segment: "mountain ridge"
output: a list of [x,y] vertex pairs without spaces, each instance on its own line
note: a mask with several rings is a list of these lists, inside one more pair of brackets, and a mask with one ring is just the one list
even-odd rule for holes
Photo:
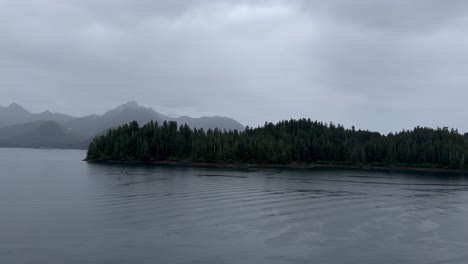
[[[130,101],[99,115],[89,115],[81,117],[76,117],[59,113],[53,113],[48,110],[38,113],[32,113],[27,110],[17,103],[13,103],[6,107],[0,107],[0,140],[0,146],[6,146],[37,147],[42,142],[34,140],[34,131],[39,134],[43,132],[38,129],[37,124],[48,124],[52,132],[62,135],[68,135],[71,140],[58,140],[54,142],[48,139],[43,142],[43,147],[60,148],[74,146],[71,148],[85,148],[87,144],[96,136],[103,133],[108,130],[130,122],[135,120],[142,125],[152,121],[158,122],[171,121],[176,121],[179,125],[186,124],[192,128],[197,128],[210,129],[218,128],[222,130],[236,130],[240,131],[244,130],[244,126],[232,118],[217,116],[207,116],[196,118],[187,116],[171,117],[162,114],[149,107],[140,106],[136,101]],[[32,140],[20,137],[6,136],[11,131],[22,130],[27,130],[28,128],[33,129],[29,132]],[[23,144],[21,141],[27,142],[34,142],[34,144]],[[46,122],[55,122],[53,126]],[[66,141],[68,144],[61,144]]]

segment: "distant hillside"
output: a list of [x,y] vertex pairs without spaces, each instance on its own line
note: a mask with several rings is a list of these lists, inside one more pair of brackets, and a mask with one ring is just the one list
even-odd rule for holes
[[[150,108],[144,107],[139,105],[135,102],[129,102],[100,115],[92,115],[81,117],[73,117],[65,114],[53,113],[47,111],[37,114],[31,113],[18,104],[14,103],[6,107],[0,107],[0,147],[4,146],[33,147],[86,148],[89,143],[96,135],[105,133],[108,130],[130,122],[134,120],[141,124],[145,124],[151,121],[155,121],[161,123],[165,121],[175,121],[180,124],[186,124],[193,128],[213,129],[218,128],[222,130],[233,130],[244,131],[244,126],[235,120],[230,118],[216,116],[212,117],[208,117],[194,118],[186,116],[174,118],[163,115]],[[48,128],[51,135],[57,135],[49,138],[45,135]],[[21,136],[29,133],[29,137]]]
[[84,139],[68,130],[58,123],[54,121],[37,121],[19,125],[15,125],[3,128],[0,128],[0,145],[6,147],[22,147],[45,148],[84,148],[85,146],[79,143],[84,141]]
[[156,121],[160,123],[164,121],[175,121],[179,124],[186,124],[194,128],[214,129],[215,128],[230,130],[236,129],[240,131],[244,130],[244,126],[233,119],[222,117],[208,117],[194,118],[188,117],[172,118],[161,114],[150,108],[144,107],[139,105],[135,102],[129,102],[107,112],[101,116],[87,116],[71,120],[64,122],[64,126],[79,134],[91,137],[104,131],[135,120],[140,124],[145,124],[151,121]]
[[181,117],[168,121],[175,121],[179,124],[186,124],[190,127],[195,128],[202,128],[206,130],[210,128],[212,129],[217,128],[228,130],[235,130],[242,131],[246,128],[244,126],[235,120],[230,118],[217,116],[210,117],[206,117],[194,118],[186,116]]
[[74,117],[68,115],[55,113],[51,113],[50,111],[46,111],[41,113],[35,114],[31,113],[26,110],[21,106],[15,103],[13,103],[6,107],[0,107],[0,127],[4,127],[13,125],[20,124],[37,121],[53,121],[61,123],[74,119]]

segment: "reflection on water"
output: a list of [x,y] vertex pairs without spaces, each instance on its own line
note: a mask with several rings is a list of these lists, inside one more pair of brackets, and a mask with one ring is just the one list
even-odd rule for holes
[[85,153],[81,151],[0,149],[0,212],[0,263],[351,263],[468,263],[468,231],[465,227],[468,216],[468,179],[463,175],[435,173],[400,173],[335,170],[231,170],[173,167],[88,164],[80,161]]

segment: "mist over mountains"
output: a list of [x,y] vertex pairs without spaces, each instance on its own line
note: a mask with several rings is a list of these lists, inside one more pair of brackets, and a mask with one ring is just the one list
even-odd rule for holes
[[212,129],[217,128],[224,130],[236,130],[240,131],[244,130],[244,126],[235,120],[231,118],[217,116],[194,118],[186,116],[175,118],[163,115],[151,108],[142,106],[134,102],[129,102],[100,115],[90,115],[82,117],[74,117],[66,114],[54,113],[47,111],[40,113],[31,113],[18,104],[13,103],[6,107],[0,107],[0,147],[20,147],[43,148],[86,148],[91,140],[96,136],[104,133],[110,129],[135,120],[140,124],[145,124],[152,120],[161,123],[165,121],[175,121],[179,124],[186,124],[192,128]]

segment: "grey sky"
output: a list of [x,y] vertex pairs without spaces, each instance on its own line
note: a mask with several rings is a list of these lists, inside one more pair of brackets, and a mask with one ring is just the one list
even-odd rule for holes
[[304,117],[386,132],[417,126],[452,126],[468,132],[468,33],[468,1],[448,1],[425,0],[285,1],[220,1],[206,0],[196,1],[168,0],[164,1],[94,0],[0,0],[0,106],[16,102],[35,112],[47,110],[77,115],[100,113],[132,99],[165,114],[220,115],[232,117],[247,125],[257,125],[267,121]]

